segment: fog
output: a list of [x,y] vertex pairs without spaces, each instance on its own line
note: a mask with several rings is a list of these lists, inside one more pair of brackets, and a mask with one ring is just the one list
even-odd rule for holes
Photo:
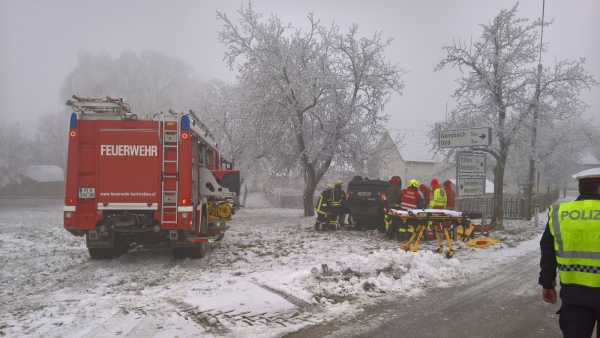
[[[76,66],[78,50],[84,49],[92,53],[105,51],[117,58],[125,49],[137,52],[147,49],[154,49],[184,60],[193,66],[198,76],[205,79],[218,78],[230,82],[235,80],[236,73],[228,69],[222,59],[225,48],[218,40],[217,33],[222,27],[222,22],[216,20],[216,10],[234,18],[241,1],[39,1],[0,0],[0,119],[6,123],[20,122],[25,126],[34,127],[36,117],[45,112],[62,109],[66,98],[58,96],[66,75]],[[454,107],[455,101],[451,96],[456,86],[454,81],[461,74],[455,69],[445,69],[435,74],[433,68],[443,54],[442,47],[460,38],[464,41],[477,40],[482,32],[478,24],[488,22],[503,8],[510,8],[515,1],[496,1],[492,2],[471,0],[449,1],[317,1],[313,0],[291,1],[257,0],[252,2],[253,8],[267,17],[272,13],[296,27],[307,25],[306,15],[312,12],[324,25],[335,21],[345,31],[353,22],[360,25],[360,35],[369,36],[375,31],[383,31],[383,36],[396,38],[387,52],[388,59],[410,72],[403,77],[406,86],[402,95],[393,95],[384,112],[391,115],[388,127],[393,129],[425,130]],[[587,58],[587,70],[598,77],[600,73],[600,46],[597,42],[600,29],[600,2],[596,0],[546,1],[545,20],[555,18],[555,23],[544,30],[544,41],[549,43],[549,52],[541,62],[545,65],[553,65],[555,60]],[[534,19],[541,17],[543,0],[521,2],[518,16]],[[600,87],[583,94],[583,99],[592,107],[587,114],[597,116],[600,105]]]

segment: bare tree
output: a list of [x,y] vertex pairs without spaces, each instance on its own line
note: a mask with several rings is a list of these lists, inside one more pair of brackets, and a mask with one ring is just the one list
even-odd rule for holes
[[458,101],[458,105],[444,121],[436,124],[435,130],[489,126],[493,128],[494,143],[491,147],[477,149],[488,153],[492,156],[494,165],[494,210],[491,225],[503,227],[503,192],[505,167],[510,148],[520,131],[531,119],[533,109],[540,106],[540,111],[556,119],[565,119],[582,113],[582,109],[586,106],[579,98],[581,91],[597,84],[584,68],[585,60],[567,61],[558,61],[554,67],[540,69],[540,85],[536,85],[538,70],[535,65],[540,48],[546,53],[546,46],[540,46],[538,33],[536,29],[542,25],[540,19],[529,24],[527,19],[517,17],[517,4],[510,9],[503,9],[490,23],[481,25],[483,32],[479,40],[470,44],[460,42],[444,47],[446,54],[435,67],[436,72],[447,66],[457,67],[467,76],[457,79],[458,87],[453,95]]
[[8,127],[2,123],[0,123],[0,188],[1,188],[11,183],[20,182],[20,174],[29,166],[33,163],[33,158],[31,152],[30,142],[25,138],[17,124]]
[[108,96],[122,98],[131,105],[132,110],[143,115],[152,115],[170,109],[184,111],[191,109],[191,100],[200,83],[193,75],[193,67],[181,60],[153,50],[142,51],[139,55],[131,51],[125,51],[116,59],[105,53],[92,54],[82,49],[79,53],[78,63],[64,81],[61,91],[61,97],[66,100],[74,94],[86,97],[104,97]]
[[[347,34],[340,34],[338,26],[322,27],[311,13],[308,17],[309,29],[305,32],[285,24],[274,14],[265,22],[260,21],[262,15],[254,12],[250,3],[239,10],[238,27],[224,13],[217,13],[217,18],[223,21],[224,27],[219,33],[220,41],[229,47],[224,59],[231,68],[237,67],[240,83],[248,100],[247,105],[250,118],[264,123],[254,132],[262,136],[262,142],[268,144],[273,166],[278,168],[292,170],[299,164],[305,181],[304,196],[304,216],[314,216],[313,194],[321,179],[333,163],[344,161],[349,157],[364,158],[376,147],[376,137],[383,132],[383,124],[387,119],[383,109],[393,91],[401,92],[403,85],[400,79],[403,72],[397,65],[390,64],[383,55],[391,40],[383,41],[380,33],[375,33],[371,38],[357,37],[358,26],[354,25]],[[240,63],[235,63],[239,56],[243,57]]]
[[241,86],[229,84],[219,80],[213,80],[202,86],[201,90],[196,94],[196,111],[202,121],[215,135],[215,140],[223,157],[232,162],[234,168],[241,170],[241,183],[244,193],[240,203],[245,204],[247,193],[247,179],[255,176],[260,170],[259,161],[267,156],[266,144],[259,142],[255,131],[263,127],[247,115],[246,102]]
[[61,168],[66,172],[66,163],[68,136],[69,117],[62,112],[48,112],[38,117],[37,122],[36,131],[39,136],[33,145],[35,155],[35,160],[37,164],[48,164],[55,165]]

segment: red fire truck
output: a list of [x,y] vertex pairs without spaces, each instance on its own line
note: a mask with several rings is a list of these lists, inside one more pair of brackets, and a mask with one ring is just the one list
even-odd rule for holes
[[135,244],[147,245],[170,241],[175,258],[202,258],[205,254],[206,244],[222,238],[233,213],[234,199],[239,192],[240,172],[232,169],[230,164],[221,158],[211,134],[191,110],[189,114],[169,112],[146,116],[136,115],[122,99],[99,99],[75,97],[65,103],[74,109],[70,121],[64,219],[64,228],[75,236],[85,236],[90,256],[94,259],[119,257]]

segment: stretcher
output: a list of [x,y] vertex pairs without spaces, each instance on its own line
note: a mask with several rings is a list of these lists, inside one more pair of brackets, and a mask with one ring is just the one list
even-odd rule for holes
[[454,228],[462,227],[462,231],[458,239],[467,243],[475,225],[471,220],[483,217],[481,213],[468,212],[440,209],[425,209],[399,210],[389,209],[388,214],[391,218],[396,219],[413,229],[413,234],[407,243],[400,246],[401,250],[414,252],[418,251],[418,245],[423,234],[428,227],[432,227],[439,246],[436,252],[441,253],[444,251],[443,244],[440,233],[442,232],[447,242],[449,251],[445,254],[447,258],[452,258],[454,254],[449,234]]

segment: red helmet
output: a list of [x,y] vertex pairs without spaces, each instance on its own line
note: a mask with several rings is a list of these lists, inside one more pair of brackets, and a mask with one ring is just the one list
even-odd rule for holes
[[390,183],[393,185],[398,185],[399,183],[399,181],[396,176],[395,176],[391,178]]
[[443,184],[445,188],[450,188],[452,184],[453,183],[449,180],[445,180]]
[[439,186],[439,183],[437,179],[435,178],[431,180],[431,185],[432,187]]
[[425,191],[424,192],[428,190],[427,186],[425,184],[421,184],[419,187],[420,192],[421,191]]

